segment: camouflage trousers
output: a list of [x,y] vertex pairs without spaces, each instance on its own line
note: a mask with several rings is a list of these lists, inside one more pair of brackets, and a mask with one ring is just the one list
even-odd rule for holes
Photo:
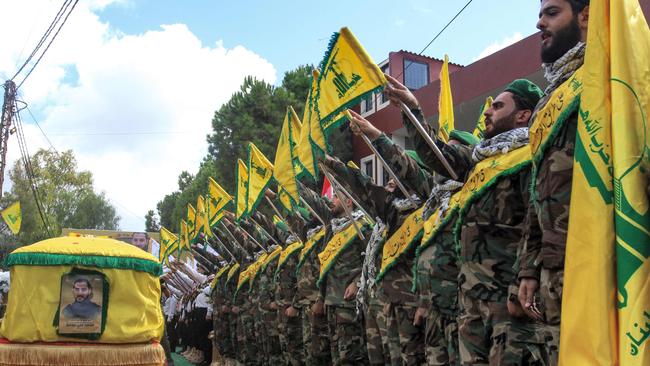
[[269,357],[268,350],[266,346],[266,341],[268,337],[267,333],[267,329],[264,322],[264,315],[263,310],[258,308],[255,312],[254,318],[255,338],[258,345],[258,360],[260,365],[269,365]]
[[266,365],[279,365],[283,364],[283,358],[279,336],[279,328],[277,312],[273,311],[261,310],[265,338],[256,340],[261,344],[264,350]]
[[540,286],[541,308],[543,311],[544,321],[547,326],[549,334],[552,339],[547,345],[551,365],[558,365],[561,309],[563,285],[564,269],[551,270],[551,269],[542,268],[540,275]]
[[255,335],[254,314],[249,310],[243,310],[238,314],[237,321],[237,330],[236,334],[237,340],[238,360],[245,365],[258,365],[259,363],[258,344]]
[[303,345],[305,352],[305,364],[308,366],[326,366],[332,364],[330,349],[327,318],[325,315],[321,315],[313,316],[311,309],[311,304],[305,304],[302,309],[302,335]]
[[399,335],[397,329],[397,324],[393,322],[389,324],[386,315],[383,310],[385,304],[372,298],[364,315],[366,336],[369,360],[371,365],[401,365],[401,360],[399,344]]
[[[413,306],[409,306],[393,303],[389,303],[384,306],[384,310],[386,317],[387,324],[395,323],[399,334],[399,344],[401,361],[403,365],[420,365],[425,363],[424,336],[424,325],[417,326],[413,324],[417,307]],[[394,340],[389,337],[388,341],[394,343]]]
[[226,357],[234,358],[234,352],[230,330],[230,315],[226,313],[220,313],[216,316],[214,316],[213,325],[214,332],[215,336],[213,340],[220,354]]
[[284,314],[285,310],[283,307],[278,310],[279,330],[280,343],[284,360],[284,364],[293,366],[300,365],[304,363],[302,336],[302,320],[300,314],[296,317],[288,317]]
[[337,366],[342,365],[366,365],[369,363],[365,338],[365,333],[363,325],[363,319],[357,319],[356,308],[335,306],[327,305],[326,309],[330,339],[330,344],[332,360],[332,364]]
[[526,319],[518,319],[510,316],[505,302],[492,302],[470,298],[461,292],[460,297],[461,312],[458,323],[459,329],[459,339],[461,365],[548,365],[548,355],[546,351],[545,343],[548,337],[548,332],[545,325],[534,323]]
[[430,307],[427,313],[425,335],[425,352],[428,365],[460,365],[457,317],[444,314]]

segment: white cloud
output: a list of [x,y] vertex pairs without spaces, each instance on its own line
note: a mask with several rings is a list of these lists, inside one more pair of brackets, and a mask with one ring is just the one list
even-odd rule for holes
[[[177,188],[177,176],[183,169],[195,173],[201,159],[207,152],[206,134],[210,132],[213,113],[238,89],[245,76],[250,75],[274,84],[277,71],[268,61],[242,46],[226,49],[221,41],[212,46],[206,46],[183,24],[165,25],[138,35],[122,34],[99,20],[94,10],[125,1],[95,0],[90,5],[80,2],[46,56],[21,89],[20,95],[40,117],[40,123],[58,150],[72,149],[76,153],[80,168],[90,170],[94,175],[96,189],[106,191],[122,218],[122,229],[144,229],[143,216],[166,194]],[[0,3],[0,13],[16,15],[0,23],[0,34],[28,34],[32,25],[18,20],[29,18],[28,14],[38,14],[30,39],[10,39],[0,50],[0,77],[13,76],[19,58],[27,55],[56,11],[58,3],[30,0]],[[25,133],[31,152],[48,145],[35,125],[25,125]],[[9,149],[9,163],[19,157],[17,144],[11,139]],[[154,134],[116,135],[85,135],[92,133],[156,133]],[[23,119],[27,124],[32,119],[24,114]]]
[[505,38],[500,41],[495,42],[489,45],[480,52],[480,53],[473,61],[479,60],[496,52],[523,39],[521,32],[517,32],[510,36]]

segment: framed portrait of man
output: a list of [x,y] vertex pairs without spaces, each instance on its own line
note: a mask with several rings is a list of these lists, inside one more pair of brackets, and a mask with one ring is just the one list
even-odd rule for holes
[[59,308],[54,324],[58,326],[58,334],[73,337],[95,339],[99,337],[103,331],[105,323],[108,303],[108,283],[104,275],[100,272],[75,269],[71,272],[63,275],[61,279],[61,284]]

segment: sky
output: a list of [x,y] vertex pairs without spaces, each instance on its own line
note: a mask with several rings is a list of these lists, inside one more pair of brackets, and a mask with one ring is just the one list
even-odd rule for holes
[[[44,58],[20,89],[18,98],[27,104],[34,117],[24,111],[21,115],[29,151],[52,147],[58,151],[74,150],[79,169],[93,172],[95,190],[104,192],[121,217],[120,228],[124,230],[144,230],[144,214],[166,195],[177,189],[177,177],[184,170],[194,174],[207,151],[206,135],[210,133],[212,115],[239,87],[248,74],[276,85],[280,83],[285,72],[305,64],[317,65],[323,56],[331,35],[343,26],[349,27],[376,63],[386,60],[390,51],[406,50],[419,53],[465,4],[467,0],[337,1],[322,2],[278,0],[274,1],[168,0],[81,0]],[[467,65],[535,32],[539,2],[516,0],[473,0],[461,15],[424,51],[424,55],[441,58],[448,53],[451,62]],[[34,47],[64,1],[60,0],[0,1],[0,14],[13,14],[0,23],[0,83],[12,76]],[[8,148],[8,168],[20,157],[16,137],[11,136]],[[10,190],[10,181],[2,189]]]

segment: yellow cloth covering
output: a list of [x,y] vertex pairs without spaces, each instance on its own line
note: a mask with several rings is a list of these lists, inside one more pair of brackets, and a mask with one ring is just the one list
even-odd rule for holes
[[74,344],[24,344],[0,343],[0,366],[29,365],[82,365],[86,366],[103,365],[157,366],[165,365],[165,355],[162,346],[158,343],[117,345],[95,344],[90,345]]
[[13,342],[63,341],[78,342],[92,342],[83,339],[66,337],[58,335],[53,322],[59,307],[61,287],[61,277],[75,268],[94,270],[104,274],[109,284],[108,304],[105,330],[96,342],[105,343],[143,343],[161,339],[163,333],[164,321],[160,305],[161,292],[158,277],[161,271],[160,263],[152,255],[133,246],[116,240],[105,238],[61,237],[46,240],[35,244],[17,249],[8,256],[6,262],[10,268],[12,283],[5,316],[0,327],[0,335]]

